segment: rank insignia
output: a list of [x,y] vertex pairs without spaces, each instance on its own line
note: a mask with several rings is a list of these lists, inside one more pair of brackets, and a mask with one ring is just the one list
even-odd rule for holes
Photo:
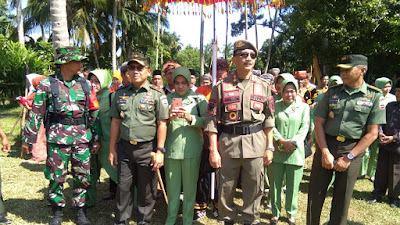
[[230,121],[234,121],[238,120],[238,115],[236,111],[232,112],[230,112],[229,115],[229,119]]
[[210,98],[207,108],[207,113],[214,115],[216,115],[217,101],[218,100],[214,98]]

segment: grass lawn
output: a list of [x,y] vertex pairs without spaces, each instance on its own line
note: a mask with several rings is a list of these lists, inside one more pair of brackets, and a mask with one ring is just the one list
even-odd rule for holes
[[[48,181],[45,179],[43,174],[44,164],[33,165],[21,163],[23,159],[19,158],[20,147],[19,134],[20,130],[19,123],[14,132],[9,137],[12,147],[12,151],[8,154],[0,153],[0,164],[2,179],[2,191],[8,218],[12,219],[14,224],[47,224],[50,218],[51,210],[46,201]],[[392,209],[387,203],[382,203],[371,205],[366,202],[370,199],[370,194],[373,189],[373,184],[367,179],[357,181],[349,211],[348,224],[354,225],[363,224],[391,225],[400,224],[400,209]],[[107,176],[103,170],[101,180],[98,186],[98,199],[96,207],[88,209],[88,216],[92,223],[101,225],[106,224],[112,224],[113,220],[113,212],[115,205],[113,201],[102,201],[101,197],[108,194],[108,187]],[[306,162],[303,179],[300,187],[299,196],[299,209],[297,217],[297,224],[305,224],[308,186],[312,157],[309,157]],[[0,109],[0,124],[4,131],[8,134],[17,119],[21,108],[10,108],[4,107]],[[72,189],[73,179],[69,175],[65,187],[65,193],[67,200],[67,205],[64,211],[64,220],[63,225],[70,225],[75,224],[75,213],[70,208],[70,201],[72,194]],[[155,224],[164,224],[166,217],[166,206],[163,199],[159,199],[156,206],[153,218]],[[326,224],[329,218],[329,214],[332,192],[330,191],[327,196],[321,217],[321,224]],[[194,224],[222,224],[212,217],[212,208],[207,213],[208,217],[202,219]],[[269,218],[271,218],[271,210],[264,210],[263,205],[261,208],[261,224],[269,224]],[[286,214],[283,210],[279,224],[287,224]],[[240,209],[241,201],[240,199],[241,191],[239,190],[235,201]],[[130,224],[136,224],[135,220],[136,216],[134,212],[133,218]],[[178,218],[177,224],[182,224],[181,218]],[[242,221],[239,214],[238,222]]]

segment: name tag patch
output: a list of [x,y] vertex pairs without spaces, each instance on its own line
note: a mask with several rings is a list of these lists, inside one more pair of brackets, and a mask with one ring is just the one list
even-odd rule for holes
[[229,91],[223,91],[223,103],[227,104],[230,103],[240,102],[240,97],[239,90],[237,89]]

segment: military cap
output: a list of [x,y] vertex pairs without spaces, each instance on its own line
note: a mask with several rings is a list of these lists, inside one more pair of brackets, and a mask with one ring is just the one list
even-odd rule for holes
[[128,62],[128,65],[132,63],[132,62],[136,62],[143,66],[148,67],[150,66],[150,59],[147,57],[141,54],[134,54],[136,55],[132,55]]
[[349,54],[351,55],[347,55],[343,56],[340,60],[340,62],[337,66],[337,67],[347,69],[351,68],[355,66],[362,65],[367,66],[368,64],[368,59],[366,56],[359,54]]
[[295,78],[298,79],[306,79],[307,77],[307,72],[306,70],[302,70],[300,71],[296,71],[295,74]]
[[239,40],[234,43],[234,56],[236,52],[236,51],[240,50],[249,49],[253,50],[255,53],[257,57],[258,53],[258,52],[254,45],[249,42],[245,40]]
[[176,77],[180,75],[184,76],[186,80],[187,80],[189,84],[191,80],[191,74],[189,70],[185,67],[179,67],[175,69],[172,75],[173,79],[173,81],[174,81]]
[[81,61],[85,59],[87,59],[87,57],[81,55],[80,51],[79,50],[76,46],[68,46],[64,47],[60,47],[56,49],[56,59],[55,64],[64,64],[68,63],[72,61]]

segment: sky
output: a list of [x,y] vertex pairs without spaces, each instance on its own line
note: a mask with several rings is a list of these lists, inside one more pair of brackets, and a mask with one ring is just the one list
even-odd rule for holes
[[[167,16],[170,24],[169,31],[172,32],[176,32],[180,37],[180,41],[184,47],[188,45],[199,48],[200,44],[200,29],[201,19],[199,15],[176,15],[178,14],[172,15],[170,12]],[[221,47],[225,45],[226,31],[226,14],[216,13],[216,35],[218,42],[218,46]],[[211,42],[213,38],[213,26],[212,7],[210,6],[208,10],[210,10],[210,17],[205,17],[204,34],[204,43],[205,45]],[[238,40],[245,40],[245,35],[243,31],[243,34],[237,37],[231,37],[231,23],[239,21],[240,16],[240,12],[236,12],[229,15],[228,20],[229,20],[228,43],[232,43]],[[259,48],[261,47],[265,40],[270,38],[271,34],[271,29],[258,25],[258,35],[259,39],[258,44]],[[256,40],[255,35],[255,30],[254,26],[248,30],[248,41],[252,42],[255,45]],[[267,13],[265,9],[264,13]],[[262,22],[260,19],[260,23]]]

